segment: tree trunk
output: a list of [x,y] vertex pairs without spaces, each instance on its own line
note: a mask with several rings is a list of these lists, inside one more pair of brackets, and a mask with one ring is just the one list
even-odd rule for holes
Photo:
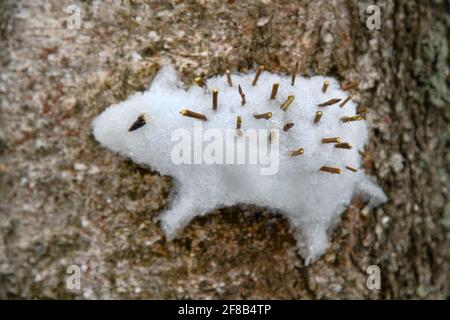
[[[365,11],[370,3],[345,0],[321,1],[118,1],[22,1],[5,0],[0,3],[1,120],[0,131],[0,298],[372,298],[446,298],[448,291],[448,230],[450,223],[448,164],[449,131],[448,50],[448,1],[379,1],[380,29],[370,30],[374,12]],[[367,118],[371,135],[364,166],[368,174],[375,175],[389,198],[388,203],[374,210],[355,200],[344,215],[337,228],[329,232],[333,243],[321,260],[307,267],[297,252],[291,229],[282,216],[259,207],[242,205],[217,211],[196,219],[173,241],[166,240],[156,220],[157,215],[170,201],[171,179],[138,167],[100,147],[92,138],[90,124],[93,118],[108,106],[146,88],[164,59],[172,61],[188,84],[194,76],[223,74],[227,68],[246,71],[261,63],[271,72],[293,72],[298,60],[301,75],[321,74],[335,76],[342,81],[359,81],[359,89],[351,91],[355,100],[370,109]],[[67,269],[70,265],[81,266],[81,290],[71,290],[66,287]],[[369,265],[378,265],[381,271],[381,290],[370,290],[366,285]],[[77,21],[77,8],[81,9],[81,20]]]

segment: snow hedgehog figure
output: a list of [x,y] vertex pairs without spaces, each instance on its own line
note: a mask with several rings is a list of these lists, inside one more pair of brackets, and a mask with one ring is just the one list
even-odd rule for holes
[[199,77],[195,79],[196,86],[184,89],[173,67],[167,66],[161,69],[147,91],[135,94],[123,102],[111,106],[93,121],[94,136],[102,145],[142,165],[149,166],[164,175],[173,176],[177,195],[165,212],[160,215],[161,224],[168,238],[174,238],[178,231],[197,215],[203,215],[216,208],[245,203],[276,209],[285,215],[294,228],[300,254],[305,258],[307,264],[313,262],[324,253],[328,246],[327,230],[336,225],[354,195],[360,196],[373,207],[388,200],[376,183],[361,170],[361,151],[367,141],[367,129],[363,112],[340,87],[336,80],[319,76],[308,78],[268,73],[261,66],[254,72],[246,74],[231,74],[228,70],[226,76],[213,77],[205,81]]

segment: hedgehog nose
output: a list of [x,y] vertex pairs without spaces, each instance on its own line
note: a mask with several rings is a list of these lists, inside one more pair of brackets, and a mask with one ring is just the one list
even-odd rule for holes
[[118,136],[116,132],[117,128],[114,124],[112,120],[108,115],[108,112],[104,112],[94,119],[93,124],[93,134],[96,140],[103,145],[109,148],[113,148],[118,139]]

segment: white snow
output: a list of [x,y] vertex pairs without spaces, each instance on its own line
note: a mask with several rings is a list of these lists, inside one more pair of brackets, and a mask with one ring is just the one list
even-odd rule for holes
[[[168,210],[160,215],[163,228],[168,238],[172,238],[195,216],[204,214],[215,208],[242,203],[249,203],[276,209],[283,213],[295,228],[299,251],[309,264],[322,255],[328,247],[327,231],[339,221],[340,216],[355,195],[362,196],[372,207],[384,202],[388,199],[372,178],[366,176],[361,168],[361,157],[358,152],[367,142],[367,129],[365,121],[341,122],[340,117],[356,115],[356,104],[350,100],[342,108],[338,105],[349,95],[341,90],[337,81],[329,77],[316,76],[311,78],[297,77],[293,87],[289,75],[272,74],[266,71],[262,72],[256,86],[251,86],[256,72],[245,74],[232,74],[233,87],[229,86],[225,75],[209,78],[205,89],[194,85],[185,90],[171,65],[162,68],[147,91],[133,95],[125,101],[110,107],[93,121],[94,136],[102,145],[143,165],[149,166],[164,175],[171,175],[176,182],[175,195]],[[245,141],[246,129],[259,129],[259,142],[265,142],[249,148],[251,152],[267,144],[272,150],[271,156],[255,164],[208,164],[207,155],[201,153],[215,139],[216,154],[208,156],[217,162],[222,153],[216,148],[229,139],[239,144]],[[352,150],[336,148],[334,143],[323,144],[321,138],[340,137],[341,141],[351,143]],[[187,143],[193,154],[182,153],[184,158],[200,164],[177,164],[180,159],[177,151]],[[209,120],[204,121],[180,115],[180,109],[188,109],[205,115]],[[139,129],[129,132],[129,128],[141,114],[147,115],[147,123]],[[295,99],[285,113],[279,108],[289,95],[294,95]],[[212,111],[212,88],[218,88],[218,109]],[[318,171],[323,166],[340,168],[340,175]],[[255,119],[252,114],[272,112],[273,116],[270,120]],[[278,93],[275,100],[269,99],[274,82],[280,82]],[[343,99],[337,104],[318,108],[319,104],[334,98]],[[247,103],[242,107],[237,87],[239,83],[242,87]],[[237,115],[242,117],[242,134],[238,135],[235,129]],[[293,157],[289,152],[304,147],[304,154]],[[270,129],[276,131],[271,143],[267,142],[267,133]],[[313,123],[317,111],[322,111],[323,115],[318,124]],[[296,124],[286,132],[281,129],[288,121]],[[330,81],[326,93],[321,92],[324,80]],[[359,170],[355,173],[344,167],[350,166]],[[224,160],[227,155],[226,149],[223,153]]]

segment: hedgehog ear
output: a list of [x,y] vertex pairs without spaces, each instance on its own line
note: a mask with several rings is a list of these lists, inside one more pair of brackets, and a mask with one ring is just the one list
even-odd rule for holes
[[162,67],[157,73],[151,84],[150,89],[153,90],[157,90],[157,91],[164,88],[170,88],[181,87],[181,83],[177,75],[177,73],[175,69],[172,64],[168,64],[163,66]]

